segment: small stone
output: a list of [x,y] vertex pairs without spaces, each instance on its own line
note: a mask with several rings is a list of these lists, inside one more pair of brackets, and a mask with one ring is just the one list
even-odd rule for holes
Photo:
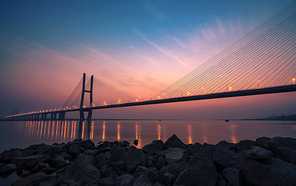
[[98,185],[101,186],[115,186],[115,182],[114,181],[111,177],[106,177],[108,178],[102,178],[98,181]]
[[100,171],[101,175],[104,179],[104,177],[108,177],[111,173],[113,171],[112,166],[111,168],[108,164],[103,166],[100,168]]
[[127,174],[123,175],[119,177],[116,178],[116,180],[117,186],[133,186],[134,182],[135,182],[135,178],[131,175],[130,174]]
[[152,186],[153,184],[151,180],[150,180],[146,174],[142,174],[139,178],[136,179],[133,185],[134,186]]

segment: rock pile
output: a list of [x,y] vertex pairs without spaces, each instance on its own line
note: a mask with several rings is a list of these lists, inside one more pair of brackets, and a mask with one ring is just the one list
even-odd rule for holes
[[202,145],[198,143],[186,145],[174,134],[164,143],[160,140],[156,140],[140,149],[130,145],[128,141],[118,142],[112,142],[104,141],[96,145],[90,140],[82,141],[81,139],[77,139],[72,142],[49,145],[44,144],[32,145],[24,149],[11,149],[0,154],[0,175],[8,175],[16,171],[21,178],[13,183],[14,186],[29,185],[53,185],[57,186],[62,185],[80,186],[85,185],[118,186],[147,186],[152,185],[159,186],[204,185],[223,186],[230,185],[234,186],[247,185],[296,185],[296,139],[279,137],[269,138],[265,137],[259,138],[255,141],[245,140],[235,144],[222,141],[215,145],[204,144]]

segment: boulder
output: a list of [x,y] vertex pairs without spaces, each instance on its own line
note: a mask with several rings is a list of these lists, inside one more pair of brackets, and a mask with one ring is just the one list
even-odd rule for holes
[[241,170],[241,156],[234,151],[235,150],[230,150],[233,145],[226,142],[220,141],[214,148],[213,159],[216,164],[219,173],[220,172],[225,168],[228,167],[235,168]]
[[282,159],[284,161],[295,164],[296,166],[296,139],[291,138],[275,137],[269,142],[269,146],[275,157]]
[[149,154],[153,154],[157,151],[162,151],[163,149],[164,144],[163,144],[162,140],[155,140],[151,143],[146,145],[142,148],[143,152]]
[[256,142],[258,146],[263,148],[269,150],[269,143],[271,139],[272,138],[264,137],[260,137],[262,138],[258,138],[257,137]]
[[18,172],[19,171],[20,171],[25,168],[31,168],[35,167],[38,163],[41,163],[46,161],[50,159],[50,156],[46,155],[31,155],[33,156],[21,157],[15,158],[11,161],[17,165]]
[[241,186],[242,184],[242,177],[240,171],[237,169],[235,169],[228,167],[226,168],[222,171],[223,178],[224,177],[226,179],[227,183],[233,186]]
[[111,155],[109,161],[110,162],[115,162],[119,161],[124,160],[124,159],[126,152],[126,148],[124,147],[118,147],[117,145],[113,145],[111,149]]
[[170,172],[165,172],[162,177],[161,182],[162,183],[166,186],[171,186],[173,183],[174,179],[174,175]]
[[159,156],[158,159],[156,166],[159,170],[160,169],[165,165],[165,159],[161,156]]
[[100,153],[96,155],[95,158],[95,162],[96,160],[95,166],[98,168],[100,168],[108,163],[108,158],[106,154],[107,153]]
[[255,160],[250,158],[244,157],[243,156],[242,167],[242,172],[244,180],[244,185],[266,185],[270,186],[283,185],[296,185],[296,166],[294,165],[273,157],[268,160]]
[[77,182],[81,180],[83,181],[89,185],[98,185],[98,182],[101,177],[100,171],[94,166],[92,165],[93,159],[93,158],[94,157],[83,154],[78,154],[75,160],[75,162],[70,165],[66,167],[65,172],[64,172],[59,176],[58,180],[62,183],[68,184],[69,185],[75,182]]
[[202,146],[200,143],[195,143],[194,145],[190,144],[188,145],[189,155],[195,155],[196,153]]
[[166,172],[170,172],[174,175],[174,179],[176,179],[185,168],[187,164],[187,161],[182,161],[178,162],[174,162],[171,164],[164,166],[160,169],[160,177],[162,177],[162,175]]
[[149,168],[147,168],[143,166],[137,166],[137,167],[134,173],[134,176],[137,178],[141,175],[146,173],[148,169]]
[[250,150],[246,150],[242,151],[243,155],[248,158],[255,159],[263,160],[264,159],[271,159],[269,158],[273,157],[273,153],[265,149],[258,146],[253,146]]
[[189,156],[189,152],[185,149],[181,148],[171,148],[171,147],[166,150],[165,151],[165,159],[168,165],[169,164],[170,164],[174,162],[187,161],[187,160]]
[[137,148],[133,146],[131,146],[128,150],[124,158],[125,161],[127,165],[127,173],[133,173],[138,165],[145,166],[146,166],[145,157],[145,156],[142,150]]
[[150,180],[146,174],[142,174],[141,176],[136,179],[133,185],[134,186],[153,186],[153,184],[151,180]]
[[226,182],[224,178],[220,179],[217,181],[217,182],[216,186],[229,186]]
[[179,185],[198,186],[200,185],[215,186],[218,179],[217,173],[216,170],[213,159],[214,146],[208,145],[203,145],[199,151],[193,156],[187,164],[185,168],[181,173],[176,180],[174,184],[175,186]]
[[94,150],[88,149],[83,152],[83,153],[87,155],[94,156],[99,153],[99,150]]
[[79,145],[77,144],[71,144],[69,147],[68,152],[70,155],[75,156],[81,152],[81,149]]
[[0,174],[9,174],[15,171],[16,169],[16,164],[12,163],[11,164],[7,164],[0,169]]
[[100,168],[101,177],[103,178],[107,177],[111,174],[113,170],[112,167],[111,168],[108,164],[103,166]]
[[63,151],[63,147],[62,147],[58,145],[46,145],[44,144],[40,146],[36,149],[38,151],[38,155],[39,154],[54,156],[52,155],[57,154]]
[[247,150],[251,149],[252,147],[257,145],[258,144],[254,141],[250,140],[243,140],[239,142],[238,145],[238,151]]
[[22,178],[12,183],[12,186],[17,186],[34,185],[38,185],[43,182],[45,182],[51,180],[55,180],[56,177],[53,175],[51,175],[47,176],[46,173],[42,172],[38,172],[38,173],[31,175],[27,177]]
[[146,172],[146,174],[150,180],[154,183],[160,179],[158,170],[156,169],[158,168],[153,167],[149,167]]
[[55,156],[49,160],[49,162],[50,166],[54,167],[58,169],[62,168],[68,165],[68,164],[65,159],[64,156],[60,155],[57,155]]
[[3,151],[0,155],[0,161],[4,161],[9,162],[13,160],[15,158],[24,156],[23,155],[23,150],[21,149],[15,148],[11,148],[13,149]]
[[80,143],[79,145],[84,148],[87,149],[91,149],[96,145],[90,140],[86,140],[81,142]]
[[134,182],[135,182],[135,178],[131,175],[130,174],[127,174],[123,175],[119,177],[116,178],[116,180],[117,186],[133,186]]
[[157,163],[156,162],[153,157],[147,157],[146,160],[146,166],[149,167],[155,167]]
[[187,147],[174,133],[164,144],[164,149],[168,149],[169,147],[173,147],[171,148],[176,147],[183,148],[187,148]]
[[102,178],[98,181],[98,185],[101,186],[115,186],[115,181],[112,179],[114,178],[108,177],[104,178]]

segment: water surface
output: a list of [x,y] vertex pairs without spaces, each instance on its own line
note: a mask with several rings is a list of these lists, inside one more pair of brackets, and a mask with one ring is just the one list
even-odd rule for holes
[[154,120],[105,120],[107,121],[97,120],[81,123],[78,121],[70,120],[64,121],[0,121],[0,137],[1,143],[0,148],[0,152],[13,148],[25,148],[32,144],[37,144],[41,143],[50,144],[72,141],[77,138],[90,139],[96,143],[106,140],[111,141],[121,141],[126,140],[131,143],[136,139],[140,140],[138,146],[140,148],[156,139],[166,141],[171,135],[176,134],[184,143],[188,144],[197,142],[204,143],[215,144],[222,140],[235,143],[239,142],[240,140],[247,139],[255,140],[256,138],[264,136],[269,137],[279,136],[296,138],[296,121],[242,121],[240,120],[227,122],[214,120],[199,121],[185,120],[164,120],[160,121]]

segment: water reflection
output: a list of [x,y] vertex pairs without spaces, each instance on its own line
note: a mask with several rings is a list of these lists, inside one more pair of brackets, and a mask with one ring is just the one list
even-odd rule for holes
[[244,139],[255,139],[263,136],[272,137],[276,136],[291,137],[296,137],[296,122],[285,122],[281,121],[277,122],[264,121],[233,121],[226,123],[223,121],[175,121],[171,120],[167,121],[125,121],[114,121],[110,120],[104,121],[95,121],[87,122],[68,120],[63,121],[18,121],[2,122],[0,126],[0,140],[9,142],[0,146],[0,149],[5,150],[5,147],[12,143],[16,143],[14,147],[21,147],[20,144],[27,144],[27,145],[39,143],[46,143],[48,144],[72,141],[77,138],[82,138],[83,140],[90,139],[96,142],[108,140],[109,141],[121,141],[126,140],[132,143],[136,138],[138,141],[138,148],[140,148],[156,139],[161,140],[165,142],[170,135],[176,134],[184,143],[189,144],[197,142],[204,143],[215,144],[221,140],[225,140],[229,142],[236,143]]

